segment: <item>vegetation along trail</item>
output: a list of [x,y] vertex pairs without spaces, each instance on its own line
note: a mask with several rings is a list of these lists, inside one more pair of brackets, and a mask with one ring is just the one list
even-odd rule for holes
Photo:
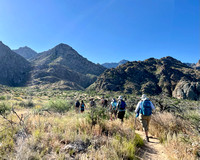
[[[147,160],[167,160],[169,159],[167,155],[166,150],[160,143],[158,139],[152,136],[150,136],[150,142],[146,143],[145,144],[141,149],[139,154],[138,157],[139,159],[144,160],[142,159]],[[140,135],[140,136],[144,138],[145,137],[145,133],[140,131],[136,130],[136,133]]]

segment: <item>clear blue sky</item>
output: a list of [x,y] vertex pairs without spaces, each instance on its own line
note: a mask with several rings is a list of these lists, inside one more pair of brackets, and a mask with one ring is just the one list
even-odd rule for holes
[[0,0],[0,41],[7,45],[12,49],[16,49],[22,46],[28,46],[38,52],[41,52],[52,48],[60,43],[65,43],[71,46],[83,56],[96,63],[113,62],[117,62],[123,59],[131,60],[143,60],[151,57],[160,58],[166,56],[171,56],[185,62],[192,62],[196,63],[200,58],[200,0]]

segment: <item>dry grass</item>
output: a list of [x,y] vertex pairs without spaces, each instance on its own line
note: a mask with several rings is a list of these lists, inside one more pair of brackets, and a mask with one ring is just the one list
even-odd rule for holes
[[200,140],[200,136],[199,138],[198,134],[193,127],[189,122],[172,115],[171,113],[159,113],[152,116],[152,118],[150,128],[150,133],[158,137],[159,137],[160,141],[163,142],[170,154],[172,155],[178,159],[189,160],[195,160],[200,152],[200,144],[198,143]]
[[[134,130],[129,126],[130,121],[126,120],[122,126],[120,120],[111,121],[107,120],[101,120],[94,127],[87,119],[89,112],[86,112],[82,114],[76,114],[73,110],[61,115],[57,113],[47,114],[43,115],[31,113],[31,109],[17,111],[18,115],[29,116],[24,122],[24,126],[17,125],[16,130],[11,136],[5,132],[9,137],[5,137],[5,141],[2,143],[7,145],[7,149],[9,146],[11,151],[10,157],[5,157],[8,150],[2,150],[4,157],[1,158],[7,158],[11,159],[15,157],[19,159],[26,159],[30,158],[35,159],[49,159],[53,158],[58,159],[67,159],[71,158],[84,159],[93,159],[95,156],[95,159],[135,159],[135,154],[138,146],[144,145],[142,139],[134,134]],[[7,117],[17,123],[21,123],[15,114],[11,114]],[[83,147],[83,149],[77,149],[76,147]]]
[[[87,108],[83,114],[76,114],[74,110],[71,110],[65,113],[60,114],[55,112],[50,113],[41,111],[47,105],[50,100],[56,100],[71,101],[78,98],[86,100],[86,105],[89,106],[88,101],[89,97],[96,99],[101,96],[92,93],[88,94],[77,92],[45,91],[37,91],[31,90],[27,92],[21,89],[12,90],[9,98],[1,100],[10,106],[14,105],[18,114],[23,120],[24,124],[20,125],[20,121],[15,114],[11,113],[6,117],[18,124],[13,127],[8,121],[1,119],[0,134],[0,159],[68,159],[72,158],[81,159],[100,159],[135,159],[135,154],[139,146],[143,145],[142,139],[134,133],[134,127],[142,128],[139,122],[137,122],[137,126],[134,126],[134,118],[130,116],[123,122],[123,126],[119,120],[110,121],[106,118],[99,118],[96,125],[92,125],[91,120],[88,115],[90,114],[90,110]],[[151,134],[157,136],[166,147],[172,157],[178,159],[195,159],[200,149],[199,143],[200,139],[198,134],[193,126],[198,126],[199,122],[199,116],[194,110],[194,114],[186,114],[188,122],[169,113],[159,113],[152,116],[150,127]],[[25,103],[30,100],[34,103],[34,108],[25,108],[20,106],[20,103]],[[133,108],[137,104],[132,104],[132,102],[136,103],[134,96],[129,95],[129,98],[126,103]],[[186,101],[188,106],[192,107],[194,109],[198,104],[195,102]],[[179,101],[175,102],[173,98],[170,103],[179,105],[182,107],[185,102]],[[192,120],[192,124],[188,121]],[[115,93],[111,96],[114,97]]]

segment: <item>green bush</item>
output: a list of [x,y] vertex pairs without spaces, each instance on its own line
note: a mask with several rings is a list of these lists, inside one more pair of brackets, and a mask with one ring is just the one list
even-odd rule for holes
[[19,103],[19,106],[27,108],[33,108],[35,105],[32,100],[27,100],[29,101],[23,101]]
[[95,108],[91,108],[91,111],[89,112],[87,118],[88,116],[88,121],[93,125],[94,125],[101,121],[102,120],[110,119],[109,118],[108,110],[105,108],[101,107],[97,107]]
[[3,115],[8,114],[11,110],[10,106],[8,106],[8,105],[4,103],[0,103],[0,114]]
[[73,104],[74,103],[64,100],[54,100],[56,101],[51,101],[47,104],[46,109],[48,109],[50,111],[61,113],[63,113],[70,110],[72,108]]
[[0,100],[6,100],[6,97],[4,96],[0,96]]
[[133,160],[137,158],[135,157],[136,149],[138,147],[140,147],[144,145],[144,143],[141,137],[137,134],[134,135],[136,136],[129,138],[131,139],[127,139],[127,138],[122,136],[122,135],[117,134],[114,138],[112,142],[112,146],[120,158],[125,159]]

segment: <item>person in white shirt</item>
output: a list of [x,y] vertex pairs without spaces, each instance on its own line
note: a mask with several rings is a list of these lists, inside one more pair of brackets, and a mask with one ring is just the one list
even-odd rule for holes
[[147,142],[149,142],[148,132],[149,128],[149,125],[151,117],[152,111],[155,110],[155,106],[153,104],[147,97],[145,94],[143,94],[140,101],[138,103],[135,110],[136,116],[137,117],[139,116],[141,122],[144,130],[145,132]]

